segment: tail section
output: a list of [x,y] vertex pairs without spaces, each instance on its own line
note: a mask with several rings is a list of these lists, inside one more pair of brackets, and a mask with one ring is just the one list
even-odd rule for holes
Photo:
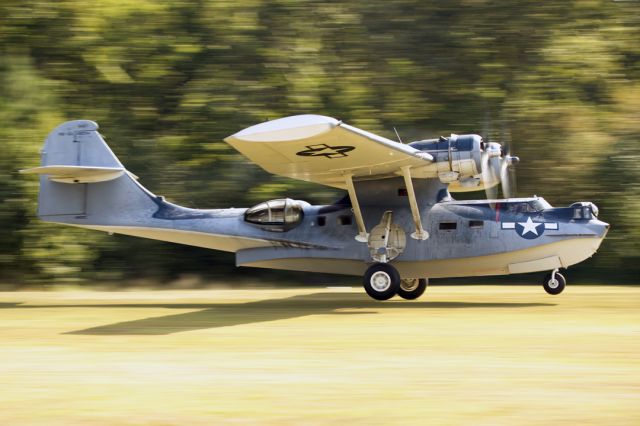
[[126,170],[99,134],[97,123],[86,120],[77,120],[63,123],[51,132],[46,139],[42,153],[41,166],[21,171],[40,175],[40,188],[38,214],[43,220],[57,222],[83,224],[116,224],[136,219],[130,212],[140,213],[153,211],[156,205],[153,201],[154,196],[135,181],[135,177]]
[[185,208],[168,202],[150,192],[137,182],[137,178],[126,170],[107,145],[98,132],[98,125],[92,121],[78,120],[62,124],[48,135],[43,149],[41,166],[21,172],[40,175],[40,187],[38,215],[44,221],[67,224],[97,230],[233,252],[246,248],[271,247],[271,243],[254,235],[255,229],[242,227],[243,209],[200,210]]

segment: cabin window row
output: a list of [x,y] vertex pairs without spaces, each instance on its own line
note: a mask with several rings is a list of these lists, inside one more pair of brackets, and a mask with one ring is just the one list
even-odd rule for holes
[[[452,231],[457,229],[457,222],[440,222],[439,225],[439,230],[448,231]],[[482,228],[484,225],[484,221],[480,220],[471,220],[468,222],[468,226],[475,229]]]
[[[451,231],[457,229],[457,222],[439,222],[439,230]],[[342,215],[337,217],[337,223],[343,226],[352,224],[352,216],[348,215]],[[485,222],[481,220],[470,220],[468,223],[468,227],[477,229],[479,228],[483,228]],[[317,225],[321,227],[326,226],[327,222],[326,216],[318,216],[316,221]]]

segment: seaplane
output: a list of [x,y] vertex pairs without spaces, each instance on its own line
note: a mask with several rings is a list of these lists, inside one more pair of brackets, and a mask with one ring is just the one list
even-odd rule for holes
[[[543,289],[553,296],[563,292],[567,282],[561,271],[596,254],[610,226],[598,218],[599,210],[592,202],[580,201],[565,207],[553,207],[541,197],[513,198],[513,171],[519,159],[497,142],[491,142],[476,134],[456,135],[403,143],[365,131],[334,118],[320,115],[296,115],[255,124],[228,137],[224,140],[251,161],[274,175],[311,182],[345,191],[344,197],[329,205],[314,205],[287,197],[265,201],[248,208],[195,209],[174,204],[144,188],[133,173],[125,168],[103,139],[95,122],[88,120],[69,121],[58,126],[47,136],[41,154],[41,165],[21,172],[40,175],[38,215],[43,221],[236,253],[237,266],[362,276],[364,291],[375,300],[386,300],[396,296],[410,300],[419,298],[426,290],[429,278],[505,275],[544,271]],[[450,193],[486,190],[490,195],[500,185],[504,199],[491,196],[478,200],[456,202]]]

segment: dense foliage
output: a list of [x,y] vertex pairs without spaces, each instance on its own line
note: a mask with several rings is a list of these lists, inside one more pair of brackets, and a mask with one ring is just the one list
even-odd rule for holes
[[444,2],[417,0],[352,2],[281,0],[191,1],[129,0],[73,1],[4,0],[0,5],[0,271],[2,281],[23,282],[92,278],[117,279],[144,276],[170,278],[184,272],[208,274],[230,270],[234,257],[222,253],[41,223],[35,216],[37,180],[18,175],[15,170],[38,165],[38,151],[47,132],[64,120],[83,118],[96,120],[119,159],[151,190],[181,204],[194,207],[246,206],[268,198],[288,195],[314,202],[329,202],[341,195],[331,189],[269,176],[221,141],[225,136],[266,119],[302,113],[317,113],[341,118],[351,124],[392,138],[394,125],[405,141],[451,133],[483,133],[497,140],[509,138],[522,161],[518,169],[520,196],[538,193],[557,206],[590,199],[600,206],[602,218],[614,226],[598,256],[575,269],[587,275],[623,279],[640,274],[640,59],[640,4],[636,1],[575,0],[566,2],[457,0]]

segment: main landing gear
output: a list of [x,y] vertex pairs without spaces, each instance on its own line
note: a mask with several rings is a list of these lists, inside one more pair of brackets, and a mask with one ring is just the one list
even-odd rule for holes
[[411,300],[418,298],[423,294],[427,286],[427,279],[401,279],[398,271],[390,263],[375,263],[367,269],[364,275],[363,284],[365,290],[370,297],[377,300],[388,300],[397,294],[404,299]]
[[543,281],[543,287],[545,291],[549,294],[554,295],[560,294],[564,290],[566,286],[566,280],[563,275],[559,273],[557,269],[546,275]]
[[401,297],[407,300],[413,300],[419,298],[425,291],[428,285],[428,280],[424,278],[418,279],[402,279],[401,282],[400,287],[397,294]]

